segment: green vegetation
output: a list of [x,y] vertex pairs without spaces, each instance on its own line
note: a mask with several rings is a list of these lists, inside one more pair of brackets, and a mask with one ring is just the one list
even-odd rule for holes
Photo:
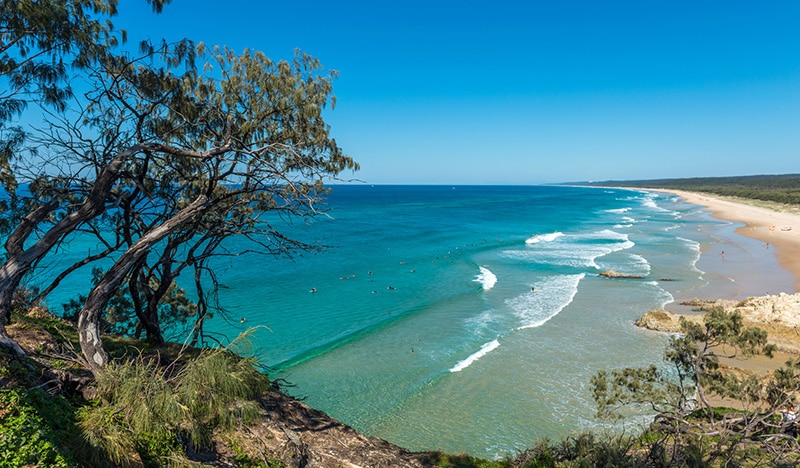
[[[328,192],[325,183],[358,166],[333,140],[322,112],[334,103],[332,83],[337,73],[325,70],[317,59],[298,51],[291,60],[273,61],[258,51],[235,52],[223,46],[208,46],[186,38],[174,43],[144,41],[135,53],[123,47],[127,35],[109,22],[116,14],[116,0],[78,1],[74,2],[11,0],[0,3],[3,43],[0,59],[0,90],[0,180],[6,189],[0,202],[0,226],[4,239],[0,278],[0,345],[24,356],[24,350],[4,331],[20,291],[42,265],[60,265],[51,284],[43,284],[34,301],[43,300],[67,275],[82,274],[102,260],[104,265],[87,291],[75,291],[79,343],[86,365],[98,374],[110,360],[101,333],[110,329],[164,345],[164,326],[186,323],[191,342],[203,344],[205,319],[225,309],[216,300],[216,279],[208,263],[216,256],[242,254],[287,255],[320,248],[287,237],[280,232],[290,218],[316,217]],[[49,261],[57,251],[76,236],[100,246],[69,266]],[[14,128],[13,123],[29,108],[37,109],[35,129]],[[183,274],[198,293],[189,301],[176,279]],[[243,240],[235,252],[227,240],[234,235]],[[82,93],[73,95],[69,82],[82,82]],[[149,0],[157,13],[169,1]]]
[[[318,60],[299,52],[290,60],[274,62],[258,51],[237,52],[184,39],[174,44],[143,42],[136,54],[121,49],[126,34],[109,22],[116,14],[116,0],[9,0],[0,2],[0,36],[0,180],[6,195],[0,202],[0,229],[4,235],[0,289],[0,466],[191,466],[203,459],[198,453],[220,444],[240,466],[281,467],[281,457],[248,449],[239,436],[263,417],[269,381],[251,362],[223,349],[184,348],[164,342],[164,324],[191,323],[191,343],[203,345],[203,321],[217,310],[214,273],[208,267],[212,256],[241,254],[220,248],[231,235],[253,241],[246,250],[276,256],[315,248],[282,235],[278,226],[288,217],[316,216],[327,191],[323,183],[359,166],[338,147],[322,114],[334,102],[331,85],[336,73],[324,70]],[[703,326],[684,323],[684,336],[672,340],[665,356],[666,366],[598,372],[592,383],[600,417],[622,417],[630,406],[643,406],[656,414],[655,422],[640,436],[580,434],[555,443],[541,441],[511,460],[487,461],[465,455],[405,454],[428,467],[733,466],[800,462],[797,436],[782,429],[775,414],[779,406],[794,403],[800,380],[800,362],[790,361],[766,381],[725,371],[719,364],[719,352],[771,354],[764,332],[742,327],[741,317],[718,311],[709,314]],[[757,176],[750,177],[602,183],[619,186],[681,189],[800,204],[800,176]],[[76,293],[74,326],[36,306],[63,278],[101,260],[110,267],[97,271],[91,288]],[[77,233],[94,238],[101,249],[56,273],[56,279],[38,291],[25,285]],[[24,130],[13,123],[30,107],[43,110],[38,131]],[[734,397],[745,407],[737,410],[712,408],[707,395]],[[175,280],[182,274],[193,279],[198,298],[192,304]],[[170,0],[148,0],[156,13]],[[82,93],[74,95],[68,83],[81,81]],[[19,343],[7,332],[11,328],[26,340]]]
[[141,356],[109,365],[96,381],[99,400],[106,404],[82,408],[78,413],[78,422],[87,441],[118,465],[133,464],[135,455],[158,466],[168,459],[173,463],[184,459],[182,443],[190,444],[195,448],[209,446],[214,430],[229,431],[254,421],[260,416],[262,410],[256,398],[268,389],[268,380],[246,360],[232,356],[223,350],[204,350],[199,356],[184,363],[174,362],[165,367],[152,358]]
[[760,200],[790,205],[800,205],[800,174],[788,174],[786,175],[764,175],[729,177],[716,177],[622,181],[591,182],[587,185],[664,189],[674,189],[750,199]]
[[[600,418],[620,418],[628,408],[638,406],[655,413],[655,418],[646,435],[652,441],[645,444],[649,451],[657,450],[671,466],[688,456],[707,466],[718,464],[741,466],[757,465],[767,460],[789,464],[800,463],[800,446],[793,426],[782,427],[778,413],[788,405],[794,406],[800,386],[800,362],[792,360],[769,376],[746,375],[720,365],[720,357],[751,356],[757,354],[772,355],[775,346],[767,344],[767,334],[761,329],[743,326],[739,312],[726,312],[721,308],[715,308],[705,315],[703,325],[681,320],[682,335],[671,339],[664,355],[665,367],[629,368],[607,372],[601,371],[591,380]],[[739,403],[740,409],[714,408],[709,401],[711,396],[722,397]]]
[[28,390],[17,388],[0,390],[0,460],[4,466],[15,467],[35,465],[42,466],[65,467],[74,465],[70,447],[75,435],[71,430],[74,425],[74,418],[69,403],[61,396],[50,396],[41,389]]
[[[232,434],[261,417],[263,410],[260,399],[270,388],[268,377],[257,370],[252,361],[235,356],[226,349],[181,349],[173,345],[144,354],[131,345],[137,343],[130,340],[110,341],[111,353],[118,356],[96,380],[90,381],[88,397],[67,388],[67,373],[77,379],[87,374],[87,369],[75,366],[74,342],[64,336],[76,338],[74,328],[69,332],[70,325],[39,310],[20,317],[14,325],[16,333],[42,338],[51,343],[57,342],[46,330],[51,329],[63,332],[60,343],[44,354],[36,353],[36,358],[21,358],[7,351],[0,351],[0,425],[0,466],[127,466],[142,463],[146,466],[190,466],[187,450],[197,451],[210,446],[214,435]],[[240,450],[239,458],[257,460],[253,454]],[[171,356],[176,358],[162,363],[159,356]],[[250,466],[281,466],[262,464],[253,460]]]

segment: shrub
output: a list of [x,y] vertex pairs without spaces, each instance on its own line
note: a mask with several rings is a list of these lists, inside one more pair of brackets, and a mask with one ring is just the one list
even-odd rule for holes
[[16,388],[0,390],[0,465],[7,467],[38,466],[65,467],[74,465],[68,445],[73,438],[74,420],[72,409],[63,397],[52,397],[40,389],[28,390]]
[[256,398],[270,386],[267,377],[256,370],[250,361],[232,355],[223,350],[204,350],[198,357],[183,364],[163,367],[155,360],[141,356],[132,360],[109,364],[96,380],[99,398],[105,403],[80,411],[79,419],[84,436],[90,444],[105,453],[116,464],[129,464],[139,457],[144,461],[170,460],[173,464],[185,459],[182,446],[189,444],[195,447],[207,446],[215,429],[227,430],[251,422],[260,415],[261,408]]

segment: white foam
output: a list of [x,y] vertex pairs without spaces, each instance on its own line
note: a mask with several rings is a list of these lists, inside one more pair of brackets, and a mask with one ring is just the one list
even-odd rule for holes
[[677,237],[677,239],[683,241],[694,253],[694,257],[692,260],[690,265],[693,270],[698,273],[702,276],[705,272],[701,270],[697,267],[697,263],[701,256],[701,245],[696,241],[680,237]]
[[481,284],[484,291],[489,290],[495,285],[497,281],[497,276],[488,269],[484,267],[480,266],[479,268],[480,272],[473,281]]
[[565,235],[561,232],[553,232],[555,233],[543,234],[537,234],[529,238],[524,242],[527,244],[534,244],[542,242],[551,242]]
[[494,320],[494,310],[485,310],[481,314],[467,319],[465,322],[469,330],[473,330],[475,334],[487,330]]
[[606,229],[590,233],[565,235],[560,232],[557,240],[539,245],[536,249],[514,250],[508,250],[503,253],[504,257],[553,265],[567,266],[577,268],[599,268],[595,260],[600,257],[618,251],[632,248],[636,244],[629,239],[627,234]]
[[629,207],[624,207],[626,208],[611,209],[605,210],[605,212],[612,213],[624,213],[629,211],[632,209]]
[[[660,212],[669,213],[677,216],[678,212],[671,210],[665,208],[658,205],[655,200],[658,196],[658,194],[654,192],[647,192],[642,200],[642,205],[647,208]],[[671,202],[675,200],[670,199]]]
[[539,327],[554,317],[570,304],[576,295],[580,281],[585,277],[585,273],[571,275],[560,275],[551,277],[534,286],[536,290],[507,300],[506,302],[512,309],[521,322],[517,329],[523,329]]
[[587,240],[602,241],[602,243],[596,243],[581,245],[580,248],[588,256],[587,266],[595,268],[599,268],[596,260],[611,253],[632,248],[636,244],[629,240],[628,234],[620,233],[608,229],[593,233],[580,236],[581,240]]
[[642,256],[637,254],[629,254],[633,265],[633,269],[641,275],[644,276],[648,275],[651,271],[651,266],[648,260]]
[[474,353],[467,358],[457,363],[454,367],[449,370],[452,373],[458,372],[470,366],[476,361],[501,345],[496,338],[495,340],[484,344],[480,349],[480,350]]
[[622,233],[618,233],[609,229],[604,230],[595,232],[596,233],[585,234],[582,236],[578,236],[581,237],[591,239],[606,239],[624,241],[630,240],[628,234]]
[[651,286],[657,289],[657,295],[660,300],[660,308],[663,309],[669,304],[674,302],[674,296],[669,292],[660,286],[659,281],[649,281],[642,283],[646,285]]
[[615,257],[614,256],[612,261],[598,261],[600,268],[604,270],[611,269],[626,274],[645,277],[651,273],[651,266],[648,260],[642,256],[637,254],[627,252]]

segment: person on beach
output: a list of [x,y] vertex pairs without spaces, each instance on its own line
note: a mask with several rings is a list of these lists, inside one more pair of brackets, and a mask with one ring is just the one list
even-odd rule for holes
[[781,412],[781,432],[785,433],[796,438],[797,434],[797,413],[791,405],[787,405]]

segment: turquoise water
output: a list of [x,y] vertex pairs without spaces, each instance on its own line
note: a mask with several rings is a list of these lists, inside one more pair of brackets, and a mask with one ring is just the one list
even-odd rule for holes
[[[583,429],[598,427],[588,381],[597,370],[659,362],[666,338],[634,327],[633,321],[647,311],[688,297],[735,297],[792,290],[792,277],[779,269],[771,251],[733,234],[734,225],[718,221],[670,195],[626,190],[572,187],[335,186],[329,200],[329,216],[289,225],[285,233],[310,244],[329,246],[324,252],[293,258],[246,256],[220,260],[214,268],[223,287],[219,298],[229,311],[227,319],[217,316],[206,325],[212,334],[231,337],[251,326],[263,326],[251,338],[255,355],[271,369],[270,375],[294,384],[287,391],[359,430],[414,450],[433,449],[486,457],[510,455],[544,437],[556,438]],[[644,277],[640,279],[603,279],[597,273],[609,269]],[[759,280],[761,271],[770,271],[770,281]],[[720,249],[727,251],[723,260],[715,252]]]

